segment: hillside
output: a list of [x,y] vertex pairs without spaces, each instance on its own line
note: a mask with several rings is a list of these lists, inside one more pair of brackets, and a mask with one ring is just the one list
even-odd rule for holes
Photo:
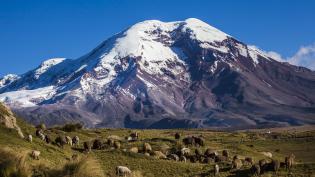
[[[182,138],[189,135],[202,135],[205,140],[205,146],[198,148],[204,152],[206,148],[210,148],[221,153],[223,149],[227,149],[230,154],[230,158],[237,154],[242,158],[247,157],[252,157],[256,163],[261,159],[269,159],[260,153],[263,152],[271,152],[274,158],[284,162],[284,157],[292,153],[296,156],[296,163],[291,172],[293,176],[310,176],[315,175],[315,154],[314,150],[315,140],[315,132],[314,127],[303,131],[303,128],[295,128],[300,131],[291,130],[287,131],[284,130],[280,133],[266,133],[266,131],[256,132],[218,132],[207,130],[181,129],[165,130],[142,130],[120,129],[84,129],[73,132],[65,132],[55,128],[45,130],[44,133],[50,135],[53,139],[59,135],[79,136],[81,141],[79,148],[72,148],[68,145],[62,148],[52,144],[47,144],[35,136],[35,128],[19,119],[18,124],[21,128],[24,134],[32,134],[34,139],[32,143],[20,138],[16,132],[2,126],[0,128],[0,151],[5,150],[11,152],[15,155],[25,157],[25,163],[29,168],[29,173],[44,174],[40,171],[50,171],[55,171],[62,170],[64,164],[68,164],[73,160],[70,160],[73,154],[78,154],[79,158],[89,162],[85,164],[87,170],[82,170],[75,175],[80,176],[81,173],[88,171],[84,176],[103,176],[95,173],[101,173],[106,176],[115,176],[115,167],[121,165],[129,167],[133,172],[133,176],[159,176],[172,177],[177,176],[181,177],[186,176],[212,176],[213,170],[214,162],[206,163],[176,162],[172,160],[164,160],[146,156],[141,153],[124,152],[131,147],[137,147],[141,150],[144,142],[149,142],[154,150],[173,149],[182,145]],[[121,138],[121,149],[115,149],[106,148],[102,150],[93,150],[88,154],[81,152],[83,142],[89,140],[100,139],[103,143],[110,136],[116,135]],[[230,162],[219,162],[221,170],[220,176],[246,176],[249,172],[249,166],[244,166],[239,170],[230,170]],[[140,135],[140,141],[126,143],[124,137],[137,130]],[[33,150],[39,150],[41,153],[39,160],[33,160],[28,154]],[[281,166],[278,176],[285,176],[289,173]],[[181,140],[175,140],[174,137],[175,132],[181,132]],[[261,176],[268,176],[275,172],[267,172]],[[195,146],[189,146],[194,153]],[[86,159],[92,159],[92,163]],[[0,167],[2,162],[0,159]]]
[[94,49],[82,57],[75,59],[55,58],[44,61],[36,68],[18,76],[14,75],[9,75],[0,80],[0,100],[6,103],[19,115],[34,124],[44,123],[50,126],[63,124],[67,122],[79,122],[84,123],[85,127],[100,128],[193,128],[239,129],[309,125],[315,125],[315,95],[315,72],[308,69],[277,61],[266,53],[233,37],[198,19],[190,18],[182,21],[166,22],[155,20],[149,20],[137,23],[107,39]]

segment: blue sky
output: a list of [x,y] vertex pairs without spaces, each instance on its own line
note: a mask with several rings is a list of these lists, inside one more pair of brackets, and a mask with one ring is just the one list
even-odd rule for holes
[[83,55],[98,45],[103,40],[137,22],[150,19],[156,19],[164,21],[170,21],[183,20],[191,17],[198,18],[246,43],[255,45],[267,51],[271,50],[281,54],[285,58],[294,56],[301,46],[313,45],[315,41],[315,1],[307,0],[286,1],[266,0],[257,1],[243,0],[234,1],[230,0],[211,1],[207,0],[155,0],[85,0],[0,0],[0,76],[10,73],[21,74],[36,67],[45,59],[56,57],[76,58]]

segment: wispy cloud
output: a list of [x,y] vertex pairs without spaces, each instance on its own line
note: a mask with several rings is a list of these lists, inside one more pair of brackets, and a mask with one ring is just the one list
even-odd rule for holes
[[303,66],[313,70],[315,70],[315,44],[307,46],[302,46],[295,55],[287,59],[288,62],[294,65]]
[[[265,51],[261,49],[259,50],[261,51],[266,55],[280,62],[288,62],[293,65],[302,66],[310,69],[315,71],[315,42],[314,44],[306,46],[302,46],[292,57],[284,58],[279,53],[272,51]],[[258,48],[257,46],[256,48]]]

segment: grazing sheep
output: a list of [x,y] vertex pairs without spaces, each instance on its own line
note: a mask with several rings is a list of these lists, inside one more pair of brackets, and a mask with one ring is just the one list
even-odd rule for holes
[[203,138],[199,137],[193,137],[196,145],[203,146],[204,146],[204,144],[205,140]]
[[178,139],[176,140],[180,139],[180,133],[176,132],[175,135],[175,139]]
[[102,144],[101,140],[97,139],[96,138],[93,142],[92,150],[93,149],[102,149]]
[[259,165],[257,164],[253,165],[252,166],[250,169],[251,174],[254,176],[259,176],[261,172],[261,169]]
[[134,132],[130,134],[131,140],[132,141],[137,141],[139,139],[139,135],[138,132]]
[[195,145],[195,139],[192,137],[186,137],[182,140],[185,145]]
[[181,154],[182,156],[186,156],[190,155],[191,150],[188,148],[182,148],[181,150]]
[[239,155],[235,155],[233,158],[233,160],[240,159],[241,159]]
[[265,171],[267,164],[267,160],[265,159],[261,159],[260,161],[259,159],[259,164],[261,171],[261,172],[265,172]]
[[116,175],[119,176],[128,177],[126,176],[131,176],[131,171],[128,167],[122,166],[117,166],[116,169]]
[[153,153],[152,153],[154,158],[159,159],[167,159],[166,155],[160,151],[153,151]]
[[207,163],[206,164],[210,163],[214,163],[215,161],[213,158],[207,157],[203,160],[203,163]]
[[178,155],[174,154],[171,154],[166,157],[170,160],[179,161],[179,159]]
[[271,169],[275,172],[277,172],[279,170],[280,166],[280,162],[277,160],[272,160],[271,165]]
[[107,143],[109,146],[113,146],[114,144],[114,140],[113,139],[109,139],[108,138]]
[[239,159],[235,159],[234,161],[233,159],[232,165],[232,169],[234,169],[239,170],[243,165],[242,161]]
[[164,154],[168,154],[168,152],[170,149],[170,148],[166,143],[165,145],[164,143],[160,145],[160,151],[164,153]]
[[85,152],[88,152],[88,154],[91,150],[91,142],[89,141],[87,141],[83,143],[84,148]]
[[37,137],[40,137],[40,134],[44,134],[43,133],[42,129],[37,129],[35,133]]
[[215,164],[214,169],[214,175],[217,176],[219,175],[219,165],[217,164]]
[[66,141],[68,145],[72,146],[73,145],[72,138],[68,136],[64,137],[66,138]]
[[185,156],[180,156],[179,161],[187,163],[186,162],[187,160]]
[[144,153],[145,156],[150,156],[150,153],[146,153],[148,152]]
[[33,139],[31,134],[30,133],[27,137],[27,140],[32,143],[32,139]]
[[55,142],[58,146],[62,147],[67,143],[65,137],[63,136],[59,136],[55,139]]
[[43,133],[39,132],[39,137],[43,142],[45,139],[45,135]]
[[223,150],[222,152],[222,156],[224,156],[228,158],[229,156],[229,154],[227,150]]
[[215,162],[227,162],[228,160],[229,159],[225,156],[223,156],[217,155],[219,156],[215,156]]
[[292,153],[290,156],[286,157],[285,158],[285,166],[287,170],[291,170],[292,167],[294,162],[295,157]]
[[38,160],[39,160],[39,157],[41,152],[39,151],[33,150],[31,153],[32,158]]
[[267,157],[272,158],[272,153],[270,152],[262,152],[260,153]]
[[129,152],[136,153],[140,152],[139,151],[137,147],[131,147],[129,150]]
[[45,142],[48,144],[50,144],[52,141],[49,135],[45,135]]
[[218,157],[218,153],[216,151],[209,148],[207,149],[206,150],[204,154],[206,157],[209,157],[214,159],[217,155]]
[[252,157],[246,157],[245,160],[246,163],[252,165],[254,164],[254,161]]
[[121,145],[120,142],[116,141],[114,143],[114,148],[116,149],[120,149]]
[[143,150],[144,152],[148,152],[152,151],[152,148],[150,144],[148,143],[144,143],[143,146]]
[[72,139],[72,142],[74,146],[79,146],[79,142],[80,140],[78,136],[74,136]]

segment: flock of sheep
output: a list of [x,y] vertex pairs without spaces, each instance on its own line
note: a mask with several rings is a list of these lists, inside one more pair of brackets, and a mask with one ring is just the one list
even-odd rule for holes
[[[172,160],[176,161],[196,163],[196,162],[208,164],[214,164],[214,168],[213,173],[215,176],[219,175],[221,163],[230,164],[231,170],[239,170],[244,166],[249,167],[250,173],[254,176],[258,176],[263,173],[269,171],[277,172],[281,166],[289,170],[291,169],[294,162],[295,156],[292,154],[285,158],[283,163],[273,158],[271,153],[263,154],[268,157],[268,160],[262,159],[255,163],[252,157],[241,158],[238,154],[231,157],[228,150],[223,150],[221,154],[220,154],[215,150],[209,148],[202,152],[200,148],[205,145],[205,139],[201,136],[189,136],[182,138],[182,147],[178,148],[167,148],[167,150],[154,151],[148,142],[144,142],[141,148],[135,147],[131,147],[128,149],[121,149],[121,143],[126,142],[140,141],[138,132],[133,132],[123,141],[114,135],[105,141],[101,141],[99,138],[92,141],[87,141],[83,142],[84,152],[88,153],[94,149],[105,149],[109,148],[114,149],[120,149],[123,151],[134,153],[141,153],[147,156],[151,156],[157,159]],[[35,135],[47,143],[53,143],[61,147],[67,144],[79,148],[80,140],[78,136],[71,137],[67,136],[58,136],[53,142],[49,136],[44,134],[43,130],[37,129]],[[116,176],[131,176],[131,171],[128,167],[122,166],[116,166]],[[35,159],[39,159],[40,152],[34,150],[30,155]],[[178,142],[180,142],[181,137],[180,133],[175,133],[174,139]],[[32,135],[28,135],[28,140],[32,143]],[[71,159],[76,159],[78,155],[73,155]],[[195,148],[194,152],[189,148]]]

